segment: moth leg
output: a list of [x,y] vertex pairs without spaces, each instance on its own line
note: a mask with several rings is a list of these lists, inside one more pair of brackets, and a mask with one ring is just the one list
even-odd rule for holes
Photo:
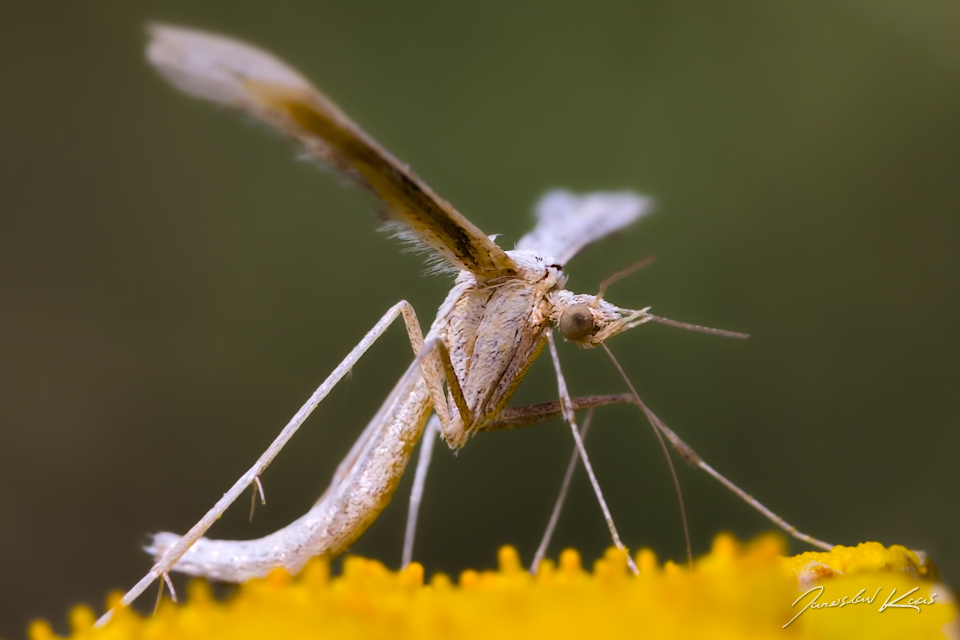
[[[831,550],[834,545],[816,538],[797,529],[706,463],[695,451],[641,401],[639,406],[651,423],[657,428],[685,462],[706,472],[792,537],[824,550]],[[507,409],[498,416],[496,420],[481,427],[479,431],[496,431],[530,426],[562,415],[562,410],[559,401],[551,401],[515,408]],[[591,396],[573,399],[571,405],[573,409],[592,408],[614,404],[637,404],[639,400],[631,394],[617,394],[613,395]]]
[[[498,431],[525,427],[534,425],[555,418],[563,416],[563,410],[560,401],[548,401],[519,407],[507,408],[497,415],[496,419],[477,428],[479,432]],[[570,400],[570,406],[575,412],[584,409],[594,409],[604,406],[620,404],[635,404],[635,400],[632,394],[612,394],[577,397]]]
[[706,472],[792,537],[824,550],[830,551],[834,545],[802,532],[772,511],[760,502],[710,466],[684,441],[641,401],[637,398],[640,407],[648,419],[666,438],[685,462]]
[[[574,471],[579,460],[579,449],[575,447],[570,459],[561,484],[561,488],[546,528],[536,551],[530,567],[530,573],[536,576],[540,563],[546,554],[567,495]],[[580,429],[581,440],[585,440],[596,408],[590,407]]]
[[[486,431],[497,431],[531,426],[563,415],[562,401],[548,401],[504,410],[495,421],[486,424],[479,430]],[[535,575],[541,561],[544,557],[552,537],[569,488],[573,473],[580,456],[580,449],[575,446],[561,485],[561,488],[546,528],[531,563],[530,572]],[[633,394],[614,394],[581,397],[570,400],[570,406],[575,411],[585,408],[589,410],[580,429],[581,440],[585,439],[595,408],[618,404],[636,404]]]
[[411,492],[404,538],[401,565],[402,569],[408,566],[412,560],[414,542],[419,512],[426,480],[427,474],[435,443],[438,438],[440,429],[439,419],[435,413],[424,428],[420,443],[420,449]]
[[[372,345],[382,335],[398,316],[403,316],[415,353],[423,350],[424,342],[413,308],[407,301],[400,301],[388,310],[383,316],[314,392],[255,463],[188,532],[169,548],[144,577],[121,598],[120,606],[127,607],[156,580],[169,572],[186,552],[221,516],[226,510],[263,472],[317,406],[352,368]],[[112,616],[112,609],[97,621],[97,627],[107,623]],[[431,365],[423,370],[436,371],[436,365]],[[334,477],[334,486],[339,480],[339,471]],[[423,377],[428,378],[429,374],[425,372]]]
[[465,425],[474,425],[474,416],[467,403],[461,386],[456,374],[450,358],[449,352],[446,346],[443,342],[438,340],[435,344],[439,360],[442,365],[450,394],[454,400],[460,414],[461,422]]
[[[475,422],[475,416],[468,404],[450,357],[449,351],[442,338],[434,338],[423,347],[421,366],[424,380],[430,392],[433,406],[440,424],[440,432],[451,447],[458,448],[462,445],[465,435]],[[444,381],[459,415],[453,415],[442,385]],[[450,444],[455,442],[460,444]]]
[[[440,429],[440,422],[435,414],[425,428],[421,440],[421,446],[411,494],[406,525],[401,567],[406,567],[412,560],[414,539],[418,520],[419,511],[433,448]],[[479,427],[477,431],[497,431],[529,426],[563,415],[559,401],[549,401],[504,410],[496,420]],[[614,404],[635,403],[634,397],[629,394],[587,396],[574,399],[570,402],[574,409],[593,408]],[[562,495],[555,509],[558,513],[563,501]]]
[[[460,416],[459,424],[472,424],[474,420],[453,367],[447,347],[440,338],[432,341],[423,348],[423,364],[424,378],[429,387],[433,401],[435,413],[425,427],[421,439],[421,449],[419,455],[412,488],[405,529],[401,566],[406,567],[412,560],[414,542],[420,505],[433,449],[437,436],[453,423],[439,377],[439,372],[436,367],[438,363],[442,366],[449,391],[458,409]],[[437,352],[434,358],[429,357],[431,351]],[[429,367],[430,378],[427,373]]]
[[546,334],[557,380],[561,406],[565,420],[570,426],[576,446],[602,510],[615,546],[625,555],[628,566],[635,575],[639,574],[637,567],[620,538],[605,500],[585,450],[576,422],[571,399],[569,395],[561,368],[554,338],[552,331]]
[[[635,388],[618,361],[609,348],[604,344],[603,349],[621,375],[630,390],[635,402],[643,412],[649,422],[659,434],[666,438],[682,458],[689,464],[700,468],[713,477],[747,503],[766,517],[777,526],[793,537],[819,548],[826,550],[831,550],[835,546],[801,532],[707,464],[692,448],[680,438],[651,411],[641,399]],[[688,540],[688,555],[690,545]]]

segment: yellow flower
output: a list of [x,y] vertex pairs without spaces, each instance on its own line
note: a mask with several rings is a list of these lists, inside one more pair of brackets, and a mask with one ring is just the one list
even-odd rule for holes
[[[576,551],[563,551],[557,564],[545,560],[535,578],[525,572],[513,547],[500,549],[498,571],[464,571],[456,585],[446,576],[438,573],[425,585],[422,566],[414,564],[402,572],[392,572],[378,562],[358,557],[346,558],[341,577],[330,578],[326,564],[315,560],[295,579],[280,571],[241,586],[227,602],[216,602],[204,581],[191,582],[186,605],[164,601],[156,615],[143,617],[130,610],[121,610],[104,629],[93,629],[94,612],[79,606],[70,613],[73,640],[193,639],[334,638],[339,639],[474,638],[488,640],[586,638],[811,639],[893,639],[960,638],[957,603],[948,587],[937,582],[934,569],[901,545],[886,548],[876,542],[784,558],[784,540],[771,534],[742,546],[729,535],[719,535],[710,553],[698,559],[692,568],[670,562],[660,565],[652,551],[642,550],[636,555],[640,576],[629,575],[623,555],[611,549],[586,572]],[[45,622],[34,622],[29,631],[30,640],[50,640],[56,637]],[[111,607],[119,598],[118,593],[110,598]]]

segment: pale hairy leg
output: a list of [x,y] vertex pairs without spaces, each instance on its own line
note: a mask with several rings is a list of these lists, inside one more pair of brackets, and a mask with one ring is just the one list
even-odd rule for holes
[[[482,432],[498,431],[532,426],[553,418],[563,417],[563,411],[560,401],[547,401],[523,406],[504,409],[494,420],[478,428]],[[570,403],[573,410],[591,409],[618,404],[635,404],[635,400],[632,394],[611,394],[605,395],[584,396],[572,399]]]
[[558,385],[559,397],[565,420],[569,425],[575,441],[576,447],[582,460],[608,526],[614,544],[625,556],[629,567],[635,575],[640,574],[632,558],[620,538],[612,517],[592,468],[577,427],[571,399],[567,390],[566,383],[561,368],[554,338],[552,332],[548,332],[547,337]]
[[[424,430],[410,501],[406,525],[401,567],[405,567],[412,561],[414,540],[418,521],[419,511],[435,440],[438,433],[440,423],[434,415]],[[479,427],[478,431],[488,432],[519,428],[533,425],[562,415],[561,405],[558,400],[505,409],[496,420]],[[575,411],[586,407],[590,409],[613,404],[636,404],[632,394],[615,394],[613,395],[589,396],[573,399],[571,403]],[[556,509],[558,512],[562,505],[558,503]],[[580,431],[585,432],[586,424]],[[580,458],[577,452],[575,460]]]
[[619,363],[607,347],[603,345],[608,355],[611,359],[630,389],[635,402],[642,410],[650,423],[669,440],[671,444],[678,453],[686,462],[703,470],[713,477],[747,503],[766,517],[777,526],[793,537],[816,547],[826,550],[831,550],[835,546],[802,532],[769,509],[753,497],[710,466],[685,442],[653,413],[641,399]]
[[[642,402],[629,380],[623,376],[634,393],[584,397],[574,399],[572,403],[575,410],[586,408],[596,408],[613,404],[634,404],[640,407],[651,424],[656,427],[685,462],[706,472],[789,535],[812,546],[830,551],[833,545],[800,531],[709,465],[681,438]],[[497,420],[482,427],[481,431],[496,431],[530,426],[563,415],[561,403],[557,401],[551,401],[505,410]]]
[[439,434],[440,424],[436,414],[431,417],[424,430],[420,443],[420,450],[411,493],[404,538],[401,567],[405,568],[412,560],[414,542],[419,512],[428,470],[434,446]]
[[[536,576],[540,563],[544,557],[551,540],[569,489],[574,471],[579,460],[579,450],[575,447],[567,467],[561,486],[560,492],[556,501],[545,531],[530,566],[530,573]],[[595,409],[591,408],[584,419],[580,431],[581,440],[585,439],[592,421]]]
[[[563,414],[574,432],[576,449],[571,466],[575,465],[577,459],[582,458],[593,488],[596,494],[615,545],[626,555],[628,564],[633,572],[637,573],[636,566],[619,537],[615,525],[585,451],[573,414],[574,409],[591,408],[588,425],[593,408],[612,404],[635,403],[634,397],[629,394],[584,397],[574,400],[569,397],[551,333],[548,338],[557,376],[561,400],[505,410],[499,419],[481,427],[480,431],[494,431],[529,426]],[[439,420],[434,416],[425,428],[412,491],[405,534],[402,566],[407,566],[411,562],[418,515],[432,450],[432,441],[437,435],[431,432],[431,424],[435,429]],[[431,343],[427,348],[437,347],[446,370],[448,386],[457,404],[461,404],[462,393],[458,388],[458,382],[451,369],[445,347],[442,343]],[[551,519],[554,526],[566,494],[565,487],[555,507],[555,514]],[[544,536],[547,543],[553,528]],[[538,554],[542,559],[543,551],[538,549]],[[541,547],[545,550],[546,544],[541,543]]]
[[[156,580],[166,575],[184,554],[249,486],[255,482],[312,412],[392,323],[399,316],[403,317],[414,352],[418,354],[423,350],[424,341],[415,312],[408,302],[400,301],[388,310],[384,315],[324,381],[297,412],[253,466],[237,480],[234,484],[194,526],[174,544],[140,581],[123,596],[119,606],[128,606]],[[435,378],[435,366],[423,366],[425,379]],[[99,619],[97,624],[102,625],[109,621],[113,609]]]

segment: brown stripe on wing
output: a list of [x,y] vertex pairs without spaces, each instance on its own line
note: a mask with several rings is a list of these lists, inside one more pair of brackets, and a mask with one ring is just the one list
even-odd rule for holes
[[277,128],[306,147],[311,154],[323,160],[348,177],[378,194],[389,206],[389,218],[404,225],[413,239],[430,247],[455,266],[473,273],[482,280],[514,277],[518,268],[508,255],[468,220],[429,188],[418,176],[362,131],[332,102],[299,73],[270,53],[238,40],[196,30],[156,24],[149,29],[151,38],[147,51],[147,58],[175,87],[188,94],[245,112]]
[[258,83],[250,89],[277,109],[284,109],[303,131],[318,137],[335,150],[341,159],[362,176],[362,181],[388,204],[390,216],[402,222],[421,239],[458,267],[472,272],[482,279],[509,277],[516,275],[516,266],[503,250],[466,218],[440,197],[412,171],[349,122],[338,122],[327,114],[319,102],[285,97]]

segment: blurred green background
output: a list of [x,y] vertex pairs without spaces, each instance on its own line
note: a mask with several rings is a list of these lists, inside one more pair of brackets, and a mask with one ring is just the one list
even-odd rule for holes
[[[658,263],[612,288],[609,298],[624,306],[650,305],[663,316],[752,333],[747,343],[649,325],[610,342],[646,401],[712,464],[800,528],[837,544],[874,540],[927,550],[953,585],[960,583],[958,432],[960,328],[960,4],[947,0],[820,0],[791,5],[757,1],[539,3],[103,2],[6,3],[0,11],[0,556],[0,637],[20,638],[30,618],[45,617],[63,632],[68,606],[83,601],[100,608],[107,591],[130,587],[151,564],[139,548],[149,531],[187,529],[249,465],[306,397],[392,302],[408,298],[427,324],[450,284],[447,277],[423,277],[423,262],[375,232],[374,199],[314,170],[274,136],[170,90],[143,61],[144,24],[157,19],[225,32],[271,48],[311,77],[370,133],[418,171],[435,189],[508,249],[531,226],[531,205],[546,188],[639,190],[657,197],[660,211],[630,231],[581,254],[570,266],[570,288],[591,293],[605,276],[650,254]],[[549,513],[572,446],[562,423],[475,438],[458,456],[437,448],[415,553],[430,572],[492,566],[498,546],[512,542],[529,562]],[[322,491],[339,460],[411,357],[398,326],[355,369],[263,477],[268,503],[248,525],[245,502],[212,530],[216,537],[258,537],[300,516]],[[620,407],[601,412],[587,444],[625,542],[678,560],[684,554],[676,503],[658,445],[637,411]],[[696,553],[705,552],[718,531],[748,538],[772,526],[702,473],[680,468]],[[575,544],[591,560],[610,543],[600,512],[581,472],[550,552]],[[622,392],[624,386],[602,354],[563,347],[561,356],[575,394]],[[410,477],[394,502],[354,549],[397,566]],[[514,403],[554,398],[555,385],[545,359],[534,368]]]

